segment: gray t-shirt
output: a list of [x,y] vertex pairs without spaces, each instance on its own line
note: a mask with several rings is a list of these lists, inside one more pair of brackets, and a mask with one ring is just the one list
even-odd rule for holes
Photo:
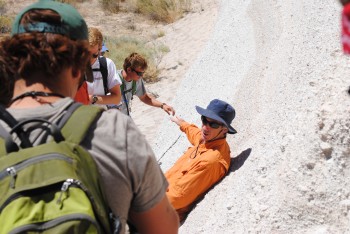
[[[122,100],[121,105],[119,108],[124,114],[128,115],[127,107],[129,108],[129,112],[131,112],[131,102],[133,94],[132,93],[132,85],[133,81],[128,82],[124,80],[125,87],[124,88],[122,91]],[[144,95],[145,93],[146,95],[146,89],[142,78],[141,78],[137,81],[136,82],[135,95],[139,97]],[[119,75],[120,79],[124,79],[122,77],[122,70],[118,70],[117,73]]]
[[[112,110],[104,111],[100,118],[92,125],[81,145],[90,152],[97,164],[99,172],[101,176],[104,190],[109,205],[114,214],[120,218],[122,223],[122,233],[125,233],[125,226],[128,215],[129,209],[139,212],[147,211],[159,202],[164,197],[168,184],[155,158],[152,150],[133,122],[131,118],[113,109]],[[62,115],[66,107],[73,102],[71,98],[64,98],[54,103],[45,105],[35,108],[13,109],[8,109],[11,114],[18,120],[35,117],[39,117],[44,118],[50,121],[57,121]],[[38,141],[42,132],[40,130],[32,133],[30,137],[33,142]]]

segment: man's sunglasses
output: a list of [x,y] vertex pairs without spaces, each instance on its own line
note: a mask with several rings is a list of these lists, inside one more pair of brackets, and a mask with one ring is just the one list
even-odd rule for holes
[[92,58],[97,58],[99,56],[99,52],[95,53],[97,54],[92,54]]
[[218,129],[218,128],[223,126],[224,125],[216,122],[211,122],[206,119],[206,117],[202,116],[201,116],[202,124],[205,125],[209,125],[210,127],[214,129]]
[[132,68],[130,69],[135,72],[139,77],[142,77],[144,73],[145,72],[139,72]]

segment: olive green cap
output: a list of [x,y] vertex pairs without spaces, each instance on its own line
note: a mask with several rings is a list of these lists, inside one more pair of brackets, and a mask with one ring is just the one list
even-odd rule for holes
[[[12,29],[12,35],[31,32],[37,32],[59,34],[64,35],[68,37],[73,40],[88,40],[88,29],[85,21],[76,9],[70,5],[51,0],[39,0],[38,2],[28,6],[17,15],[14,22]],[[61,17],[61,25],[54,25],[44,22],[38,22],[25,25],[21,25],[20,22],[24,14],[29,11],[36,9],[47,9],[57,12]]]

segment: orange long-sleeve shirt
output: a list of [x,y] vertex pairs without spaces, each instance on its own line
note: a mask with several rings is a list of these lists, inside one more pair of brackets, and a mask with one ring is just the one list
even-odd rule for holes
[[167,192],[167,196],[173,206],[177,211],[180,217],[181,221],[194,203],[197,199],[201,198],[203,194],[226,174],[230,165],[230,149],[226,139],[219,139],[212,142],[201,144],[201,130],[196,126],[185,122],[180,125],[180,130],[186,133],[188,139],[193,146],[189,148],[165,174],[169,184]]

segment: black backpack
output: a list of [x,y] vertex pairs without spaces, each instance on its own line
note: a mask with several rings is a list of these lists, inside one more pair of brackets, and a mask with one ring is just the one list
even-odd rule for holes
[[107,59],[103,56],[99,56],[98,58],[100,66],[100,68],[95,68],[91,70],[94,72],[101,72],[103,80],[103,83],[105,95],[107,95],[109,93],[108,84],[108,79],[107,81],[108,76]]
[[[98,58],[99,60],[100,68],[97,68],[91,69],[95,72],[101,72],[102,75],[104,88],[105,94],[107,94],[109,93],[107,77],[108,77],[108,73],[107,62],[106,58],[103,56],[99,56]],[[136,92],[136,82],[134,81],[132,81],[132,88],[127,90],[125,90],[125,81],[123,77],[121,75],[120,78],[122,80],[121,91],[125,93],[129,92],[133,92],[132,93],[133,96]]]

